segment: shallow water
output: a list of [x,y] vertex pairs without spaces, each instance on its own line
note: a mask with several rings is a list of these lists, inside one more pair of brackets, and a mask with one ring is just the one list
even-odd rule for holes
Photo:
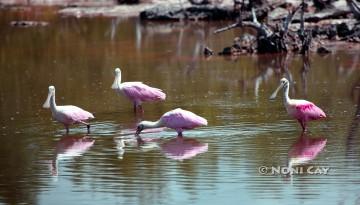
[[[137,20],[97,18],[88,19],[60,18],[50,14],[0,11],[0,202],[11,204],[25,203],[36,204],[180,204],[251,204],[360,204],[360,153],[359,124],[360,82],[358,50],[342,48],[327,56],[310,55],[310,65],[305,67],[301,56],[266,55],[262,56],[244,56],[234,59],[215,56],[207,60],[201,56],[201,45],[205,44],[216,51],[231,43],[231,39],[241,32],[231,31],[215,36],[211,32],[227,22],[207,23],[141,23]],[[162,113],[177,107],[190,110],[208,119],[209,126],[185,132],[185,139],[177,139],[174,131],[166,129],[143,133],[144,145],[138,145],[133,134],[136,123],[143,119],[156,120]],[[274,101],[268,101],[269,97],[284,75],[292,80],[290,95],[295,98],[305,98],[314,102],[327,113],[328,119],[309,123],[310,132],[305,136],[301,136],[301,129],[297,122],[288,117],[282,103],[281,95]],[[114,93],[110,88],[113,81],[113,71],[114,67],[122,67],[123,81],[139,81],[163,89],[167,95],[166,102],[144,104],[144,116],[135,116],[130,102]],[[72,127],[68,136],[63,126],[51,120],[50,111],[41,107],[47,95],[47,87],[51,84],[57,87],[57,104],[74,104],[94,113],[96,119],[92,121],[91,134],[86,135],[86,128],[80,125]],[[327,175],[298,174],[290,175],[261,175],[258,170],[261,166],[287,166],[293,149],[304,149],[321,145],[325,147],[313,153],[315,158],[296,167],[321,166],[331,168]],[[30,28],[14,28],[9,25],[10,21],[20,19],[47,20],[50,26]]]

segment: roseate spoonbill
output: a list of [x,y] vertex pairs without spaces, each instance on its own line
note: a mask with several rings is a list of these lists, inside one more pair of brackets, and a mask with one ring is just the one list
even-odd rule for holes
[[120,68],[116,68],[115,71],[115,78],[111,88],[117,91],[117,93],[122,94],[128,98],[129,100],[133,102],[134,107],[134,111],[135,113],[138,107],[141,111],[143,111],[142,106],[142,102],[146,102],[161,101],[165,100],[166,96],[166,94],[161,90],[157,88],[154,88],[142,83],[143,82],[125,82],[121,83],[121,72]]
[[148,128],[167,127],[173,129],[177,131],[179,137],[182,137],[182,134],[183,130],[187,130],[192,129],[196,127],[202,126],[206,126],[207,124],[207,120],[189,111],[181,109],[182,108],[178,108],[167,112],[161,116],[161,118],[157,121],[153,122],[149,121],[142,121],[138,124],[137,128],[136,135],[139,135],[142,130]]
[[182,161],[183,160],[192,158],[199,154],[204,153],[208,151],[208,144],[206,143],[202,143],[195,139],[187,138],[174,138],[160,145],[162,151],[165,155],[167,157],[171,159],[178,160]]
[[65,126],[67,134],[68,132],[69,134],[69,127],[70,125],[80,123],[86,125],[89,133],[90,129],[90,124],[86,123],[87,120],[92,119],[94,118],[93,114],[80,108],[76,106],[70,105],[61,106],[57,106],[55,100],[55,87],[53,86],[49,86],[48,90],[49,88],[48,96],[44,104],[43,103],[43,108],[50,108],[50,109],[52,113],[52,117]]
[[303,131],[306,131],[306,124],[308,121],[320,119],[326,117],[326,114],[321,109],[311,102],[305,100],[295,99],[290,99],[289,96],[289,82],[286,78],[282,78],[280,81],[280,85],[279,86],[270,97],[270,99],[275,99],[278,92],[282,87],[284,90],[284,104],[289,115],[298,120],[302,127]]

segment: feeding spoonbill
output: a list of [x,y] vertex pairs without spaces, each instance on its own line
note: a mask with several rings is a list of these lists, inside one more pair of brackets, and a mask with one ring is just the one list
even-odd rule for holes
[[61,106],[57,106],[55,100],[55,87],[53,86],[49,86],[49,89],[48,96],[44,104],[43,103],[43,108],[50,108],[50,109],[52,113],[52,117],[65,126],[67,134],[68,132],[69,134],[69,127],[70,125],[80,123],[86,125],[89,133],[90,129],[90,124],[86,123],[87,120],[92,119],[94,118],[93,114],[80,108],[76,106],[70,105]]
[[121,83],[121,72],[120,68],[116,68],[115,71],[115,78],[111,88],[117,91],[117,93],[120,93],[127,97],[129,100],[133,102],[134,107],[134,111],[135,113],[138,107],[141,111],[143,111],[142,106],[142,102],[162,101],[166,99],[166,94],[161,90],[157,88],[154,88],[142,83],[143,82],[125,82]]
[[290,99],[289,96],[289,82],[286,78],[282,78],[280,81],[280,85],[278,87],[270,97],[270,99],[275,99],[278,92],[281,88],[283,88],[284,94],[284,104],[289,115],[298,120],[302,127],[303,131],[306,131],[306,124],[308,121],[320,119],[326,117],[326,115],[323,110],[318,107],[313,103],[305,100],[299,99]]
[[167,112],[161,116],[159,120],[154,122],[148,121],[142,121],[138,124],[137,128],[136,135],[139,135],[142,130],[148,128],[167,127],[173,129],[177,131],[179,137],[182,137],[182,134],[183,130],[187,130],[192,129],[196,127],[202,126],[206,126],[207,124],[207,120],[189,111],[181,109],[182,108],[178,108]]

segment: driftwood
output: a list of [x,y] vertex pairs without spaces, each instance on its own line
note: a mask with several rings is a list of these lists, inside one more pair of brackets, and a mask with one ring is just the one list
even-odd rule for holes
[[360,6],[358,6],[356,2],[353,0],[346,0],[347,4],[354,16],[357,20],[360,20]]
[[[288,35],[288,29],[295,14],[301,6],[303,8],[305,4],[301,4],[301,5],[288,14],[281,28],[277,27],[271,28],[265,24],[258,21],[256,15],[254,7],[252,10],[253,22],[243,21],[240,17],[238,22],[216,30],[214,33],[216,34],[222,32],[239,27],[241,28],[246,27],[254,28],[257,32],[257,53],[270,53],[287,52],[289,48],[286,42]],[[311,38],[307,38],[306,42],[304,37],[302,41],[303,43],[302,50],[306,50],[308,43]],[[301,31],[299,35],[304,36],[304,26],[301,26]],[[293,38],[293,36],[290,35],[290,38]]]

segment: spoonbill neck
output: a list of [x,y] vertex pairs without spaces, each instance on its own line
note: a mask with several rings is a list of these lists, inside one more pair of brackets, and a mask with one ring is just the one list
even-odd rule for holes
[[161,120],[159,120],[154,122],[150,121],[142,121],[141,123],[144,127],[145,128],[156,128],[161,127],[163,126],[163,122],[162,124]]
[[290,103],[289,92],[289,84],[287,84],[284,88],[283,95],[284,93],[284,102],[286,105]]
[[112,89],[120,89],[121,83],[121,73],[119,72],[117,73],[116,73],[114,81],[112,87]]
[[50,97],[50,107],[51,111],[55,112],[57,110],[56,107],[55,97],[55,93],[52,93]]

